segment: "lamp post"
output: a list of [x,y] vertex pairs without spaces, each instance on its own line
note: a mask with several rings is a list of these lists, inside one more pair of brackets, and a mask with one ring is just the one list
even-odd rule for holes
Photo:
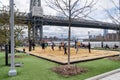
[[90,31],[88,31],[88,37],[89,41],[88,41],[90,44]]
[[[118,36],[119,34],[118,38],[119,44],[119,49],[120,47],[120,27],[119,25]],[[119,15],[120,13],[120,0],[119,1]],[[118,23],[120,24],[120,19]],[[119,51],[120,53],[120,48]],[[120,54],[119,55],[120,57]]]
[[63,38],[63,34],[61,34],[61,42]]
[[14,0],[10,0],[10,23],[11,37],[11,65],[10,69],[8,73],[9,76],[13,76],[17,75],[17,71],[15,70],[14,59]]

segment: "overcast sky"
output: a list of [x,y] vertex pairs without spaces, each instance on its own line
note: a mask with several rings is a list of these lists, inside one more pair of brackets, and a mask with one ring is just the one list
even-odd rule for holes
[[[113,3],[112,4],[112,0],[96,0],[94,1],[98,1],[96,5],[94,7],[94,11],[89,15],[92,17],[96,20],[107,22],[111,22],[110,18],[107,15],[104,9],[105,9],[109,10],[112,15],[115,15],[115,7]],[[67,27],[51,26],[44,26],[44,36],[52,36],[63,37],[67,37],[67,32],[68,28]],[[75,37],[83,38],[88,37],[88,31],[90,31],[90,34],[95,35],[103,34],[103,30],[101,29],[97,29],[81,28],[72,28],[72,36]],[[17,8],[22,12],[29,12],[29,8],[30,0],[14,0],[14,2],[16,6],[16,8]],[[57,13],[53,10],[48,7],[47,6],[45,2],[44,1],[46,0],[41,0],[42,7],[44,12],[44,14],[51,15],[58,15],[58,13]],[[7,5],[9,4],[9,0],[0,0],[0,8],[3,5]],[[119,0],[113,0],[118,7],[119,1]],[[108,31],[111,32],[115,32],[113,31]]]

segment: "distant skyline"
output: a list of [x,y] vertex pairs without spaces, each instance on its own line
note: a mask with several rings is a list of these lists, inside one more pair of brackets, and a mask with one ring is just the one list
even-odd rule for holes
[[[98,1],[94,8],[94,10],[90,15],[90,17],[94,18],[95,20],[107,22],[112,22],[111,20],[106,13],[104,9],[109,10],[112,15],[114,16],[115,14],[115,7],[113,3],[111,2],[112,0],[96,0],[94,1]],[[90,28],[92,29],[88,28],[76,28],[72,27],[72,37],[83,38],[87,38],[88,36],[88,31],[90,31],[90,34],[93,35],[98,35],[103,34],[103,29],[94,29]],[[62,34],[65,37],[67,37],[67,32],[68,28],[67,27],[51,26],[47,25],[49,26],[44,26],[43,29],[44,31],[43,32],[44,36],[54,36],[61,37]],[[17,8],[22,12],[29,12],[29,8],[30,0],[23,0],[25,1],[18,0],[14,0],[16,7]],[[42,8],[44,8],[43,10],[45,15],[57,15],[59,14],[50,8],[48,7],[47,6],[44,0],[41,0]],[[3,5],[9,5],[9,0],[0,0],[0,8]],[[118,6],[119,3],[118,0],[113,0],[117,6]],[[114,32],[116,31],[109,30],[109,32]],[[91,0],[87,0],[89,1]]]

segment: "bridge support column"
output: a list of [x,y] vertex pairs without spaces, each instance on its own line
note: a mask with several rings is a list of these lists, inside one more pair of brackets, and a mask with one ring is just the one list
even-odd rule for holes
[[43,36],[43,29],[42,22],[37,22],[35,17],[34,16],[34,21],[32,29],[33,33],[33,40],[34,38],[35,42],[39,42],[37,41],[42,40]]
[[34,26],[33,29],[33,40],[35,40],[35,42],[39,41],[39,34],[38,36],[39,31],[38,33],[39,27],[38,26]]
[[35,18],[34,16],[34,20],[33,29],[33,39],[36,40],[35,38],[36,36],[35,37],[36,32],[35,34],[36,29],[36,25]]
[[39,37],[41,41],[43,38],[43,26],[41,24],[39,27]]
[[38,26],[35,26],[35,39],[33,40],[38,41]]

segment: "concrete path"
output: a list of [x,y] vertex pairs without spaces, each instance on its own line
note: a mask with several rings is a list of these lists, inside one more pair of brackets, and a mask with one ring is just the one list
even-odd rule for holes
[[116,70],[111,71],[97,76],[86,79],[84,80],[120,80],[120,69],[116,69]]

